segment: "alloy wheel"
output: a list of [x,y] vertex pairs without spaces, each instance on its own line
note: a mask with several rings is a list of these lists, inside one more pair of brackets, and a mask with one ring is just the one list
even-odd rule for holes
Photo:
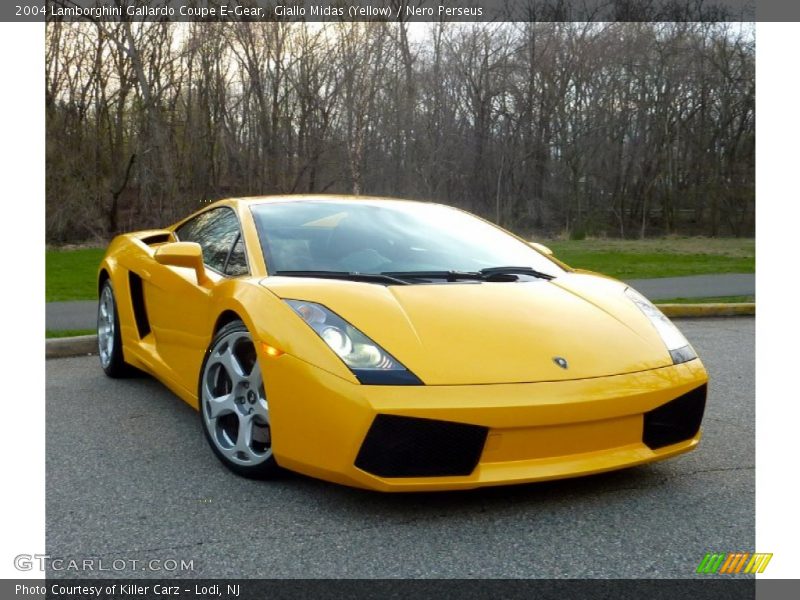
[[204,422],[212,442],[220,453],[231,462],[243,466],[255,466],[272,457],[269,412],[262,374],[258,362],[252,337],[247,331],[234,331],[218,340],[211,350],[205,365],[201,381],[201,408]]
[[98,305],[97,326],[98,350],[102,368],[108,368],[113,359],[113,355],[115,332],[115,304],[113,292],[110,286],[106,284],[102,290]]

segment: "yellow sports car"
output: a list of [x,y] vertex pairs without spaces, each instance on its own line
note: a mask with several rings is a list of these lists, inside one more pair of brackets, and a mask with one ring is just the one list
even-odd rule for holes
[[169,228],[120,235],[112,241],[99,268],[98,343],[102,369],[113,378],[137,368],[152,374],[199,411],[201,424],[212,450],[228,468],[247,477],[269,477],[281,467],[339,483],[385,491],[447,490],[571,477],[651,462],[691,450],[698,444],[708,376],[696,353],[678,329],[645,298],[619,281],[570,268],[553,258],[546,247],[529,243],[475,216],[443,205],[399,200],[316,195],[219,200]]

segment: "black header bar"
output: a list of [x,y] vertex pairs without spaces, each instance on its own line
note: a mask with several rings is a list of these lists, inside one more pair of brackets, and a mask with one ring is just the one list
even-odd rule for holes
[[39,0],[14,0],[0,3],[0,21],[43,21],[47,20],[80,21],[91,20],[114,21],[294,21],[308,22],[321,21],[491,22],[498,21],[538,22],[625,21],[715,21],[748,22],[757,20],[790,21],[800,17],[800,3],[777,0]]

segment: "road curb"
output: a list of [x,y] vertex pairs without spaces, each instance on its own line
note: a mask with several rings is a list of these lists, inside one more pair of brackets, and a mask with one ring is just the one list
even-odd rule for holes
[[[755,316],[755,303],[715,303],[711,304],[656,304],[667,316],[675,318],[695,318],[716,317]],[[85,335],[73,337],[46,339],[46,359],[80,356],[97,353],[97,335]]]
[[727,317],[738,316],[755,316],[756,310],[755,303],[709,303],[705,304],[656,304],[667,317],[679,318]]
[[46,339],[46,358],[57,358],[79,356],[97,353],[97,335],[86,335],[72,337]]

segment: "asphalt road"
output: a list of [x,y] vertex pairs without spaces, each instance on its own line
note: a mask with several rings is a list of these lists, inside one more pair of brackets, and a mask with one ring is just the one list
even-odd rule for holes
[[46,324],[46,329],[51,330],[84,329],[92,329],[96,327],[97,323],[97,299],[93,300],[54,302],[49,302],[45,304],[46,310],[45,316]]
[[728,273],[724,274],[701,275],[678,277],[671,277],[651,279],[629,280],[628,283],[648,298],[654,301],[677,298],[694,298],[755,295],[755,274]]
[[[630,280],[628,283],[651,300],[678,298],[719,297],[728,296],[755,295],[755,274],[713,274],[705,275],[651,279]],[[91,329],[96,327],[96,319],[97,303],[95,299],[90,301],[52,302],[46,304],[46,329],[53,330],[80,329]]]
[[236,477],[219,464],[204,441],[196,413],[150,377],[114,382],[104,377],[94,356],[47,361],[47,431],[46,530],[47,552],[55,559],[102,558],[106,566],[112,561],[193,560],[193,571],[49,572],[47,576],[218,577],[316,578],[435,577],[690,577],[706,551],[750,550],[754,548],[754,319],[686,320],[678,323],[702,355],[712,377],[703,441],[697,451],[665,462],[592,477],[539,484],[452,493],[387,495],[342,487],[290,474],[274,482],[255,482]]

